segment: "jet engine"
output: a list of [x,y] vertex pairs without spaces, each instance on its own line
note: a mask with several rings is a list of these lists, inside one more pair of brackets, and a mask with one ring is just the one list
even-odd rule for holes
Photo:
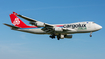
[[30,24],[40,27],[45,27],[45,23],[41,22],[30,22]]
[[60,39],[64,39],[65,38],[64,35],[60,35]]
[[55,27],[54,30],[60,32],[58,31],[63,31],[63,29],[59,27]]
[[66,35],[63,37],[68,38],[72,38],[72,35]]
[[68,38],[72,38],[72,35],[60,35],[60,39]]

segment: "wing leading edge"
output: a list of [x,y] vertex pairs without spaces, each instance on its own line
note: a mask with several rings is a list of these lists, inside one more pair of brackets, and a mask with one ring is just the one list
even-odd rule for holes
[[[41,22],[39,21],[35,20],[22,15],[18,14],[14,12],[13,11],[14,14],[28,21],[33,22]],[[45,26],[50,27],[54,27],[52,25],[45,23],[44,22]],[[43,23],[42,21],[41,23]]]
[[[13,13],[13,14],[18,16],[28,21],[33,22],[41,22],[36,20],[35,20],[22,15],[18,14],[14,12]],[[44,23],[46,28],[47,26],[48,28],[51,27],[51,28],[58,27],[62,26],[63,28],[63,25],[56,25],[56,26],[45,23]],[[63,30],[70,31],[76,31],[73,29],[62,28]],[[43,23],[43,22],[42,21],[42,23]]]

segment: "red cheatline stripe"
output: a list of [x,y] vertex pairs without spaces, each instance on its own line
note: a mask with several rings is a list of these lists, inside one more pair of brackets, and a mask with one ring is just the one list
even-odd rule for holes
[[64,26],[62,25],[55,25],[58,27]]

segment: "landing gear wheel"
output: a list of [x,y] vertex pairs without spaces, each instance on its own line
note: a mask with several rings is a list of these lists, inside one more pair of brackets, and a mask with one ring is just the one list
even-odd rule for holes
[[53,39],[54,37],[55,39],[55,34],[48,36]]
[[57,39],[60,40],[60,36],[58,34]]
[[59,40],[60,40],[60,38],[56,38]]
[[92,37],[92,35],[89,36]]
[[56,37],[54,36],[48,36],[53,39],[54,38]]

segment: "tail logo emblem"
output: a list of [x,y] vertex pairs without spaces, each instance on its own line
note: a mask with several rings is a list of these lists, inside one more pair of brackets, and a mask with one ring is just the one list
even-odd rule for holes
[[19,25],[20,23],[19,18],[15,18],[15,20],[13,22],[14,25]]

